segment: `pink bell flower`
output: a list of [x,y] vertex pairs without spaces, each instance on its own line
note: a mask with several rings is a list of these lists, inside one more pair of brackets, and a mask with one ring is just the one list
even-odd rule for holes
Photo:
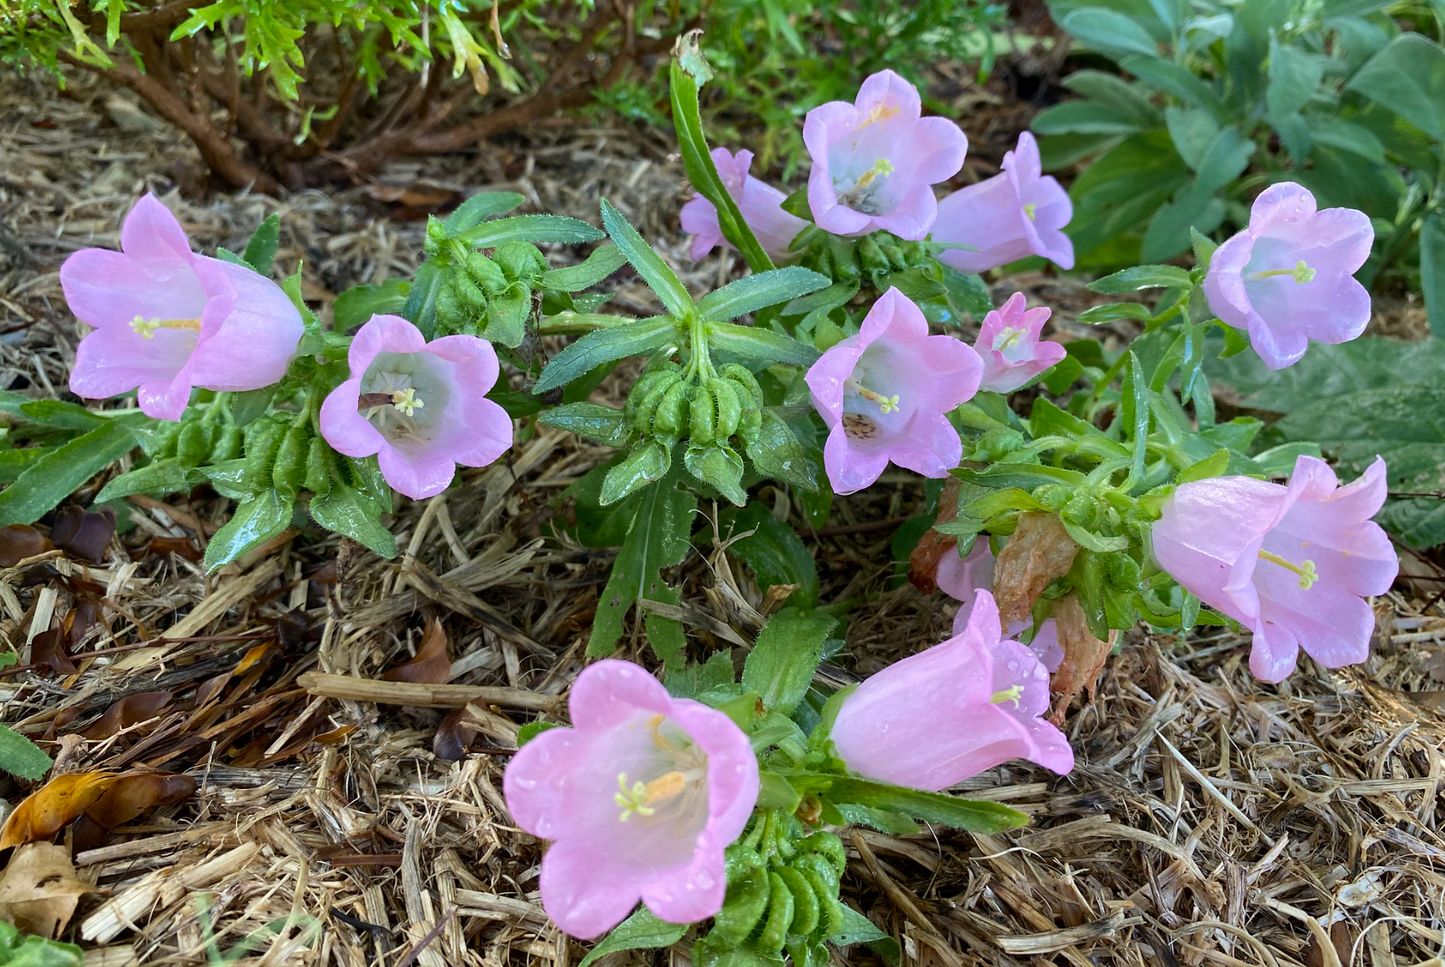
[[1075,759],[1064,733],[1043,718],[1050,696],[1048,673],[1030,648],[1002,637],[998,609],[990,592],[979,590],[965,629],[951,639],[887,667],[864,681],[841,705],[831,735],[837,751],[849,768],[865,778],[931,791],[943,790],[1013,759],[1026,759],[1062,775],[1072,770]]
[[1300,456],[1287,486],[1244,477],[1223,477],[1182,484],[1168,500],[1152,532],[1153,552],[1160,565],[1189,592],[1254,632],[1250,669],[1259,680],[1278,683],[1294,670],[1300,648],[1325,667],[1334,668],[1365,661],[1374,627],[1374,613],[1363,597],[1387,593],[1398,572],[1398,560],[1384,531],[1370,519],[1383,505],[1387,491],[1385,462],[1378,458],[1357,481],[1341,487],[1333,470],[1318,458]]
[[972,348],[948,335],[931,335],[921,310],[897,289],[892,287],[875,302],[856,335],[845,338],[823,354],[805,374],[814,405],[830,431],[824,449],[825,468],[835,494],[851,494],[872,484],[890,462],[930,478],[941,478],[958,465],[963,451],[959,435],[945,415],[977,393],[984,363]]
[[1203,287],[1211,310],[1227,325],[1248,331],[1253,348],[1271,371],[1288,367],[1304,356],[1309,339],[1337,345],[1360,336],[1371,318],[1371,302],[1367,289],[1352,277],[1369,257],[1374,237],[1373,225],[1363,212],[1341,207],[1317,211],[1315,197],[1301,185],[1289,182],[1272,185],[1254,200],[1248,227],[1221,245],[1213,254]]
[[542,906],[564,932],[583,939],[592,939],[622,922],[641,899],[653,914],[672,923],[694,923],[719,912],[725,896],[724,850],[740,836],[757,802],[760,772],[748,738],[727,715],[689,699],[673,699],[657,680],[640,667],[627,661],[605,660],[584,669],[569,694],[572,727],[546,730],[521,747],[504,774],[504,798],[516,824],[534,836],[554,841],[543,859],[540,878]]
[[81,340],[68,384],[82,398],[101,399],[136,390],[140,409],[153,419],[180,420],[194,387],[220,391],[245,391],[269,386],[284,377],[305,329],[299,311],[278,284],[248,268],[194,253],[176,217],[150,193],[138,201],[122,223],[120,252],[92,247],[73,253],[61,267],[60,278],[66,301],[77,318],[94,329]]
[[484,397],[498,380],[499,364],[490,342],[471,335],[452,335],[427,342],[415,325],[396,315],[374,315],[356,334],[347,353],[351,377],[335,388],[322,403],[319,421],[323,437],[334,450],[354,458],[377,455],[381,474],[393,489],[416,500],[440,494],[451,484],[457,464],[475,467],[488,466],[512,445],[512,420],[500,405]]
[[[979,535],[970,554],[963,558],[954,551],[945,552],[938,564],[935,577],[938,588],[961,604],[955,615],[952,632],[955,636],[963,633],[969,621],[979,591],[988,592],[992,587],[995,558],[991,551],[987,535]],[[1065,656],[1059,640],[1055,621],[1050,618],[1045,620],[1028,646],[1050,673],[1056,671]],[[1017,638],[1032,625],[1028,622],[1021,621],[1011,623],[1006,630],[1010,638]]]
[[1032,255],[1043,256],[1067,271],[1075,265],[1072,242],[1062,230],[1072,219],[1072,205],[1068,195],[1053,176],[1043,176],[1038,148],[1032,133],[1021,133],[1015,150],[1005,153],[1000,174],[949,194],[939,203],[937,224],[932,240],[968,245],[972,250],[954,249],[937,253],[938,260],[963,272],[983,272]]
[[805,118],[804,141],[813,163],[808,186],[809,204],[817,226],[836,235],[856,236],[883,229],[909,241],[925,239],[939,214],[932,186],[953,177],[963,166],[968,140],[956,124],[946,118],[921,117],[921,100],[917,88],[889,69],[866,78],[853,104],[840,101],[826,103],[810,111]]
[[1063,359],[1067,354],[1063,344],[1041,339],[1043,325],[1052,315],[1048,307],[1026,308],[1026,298],[1023,293],[1016,293],[999,309],[987,313],[974,346],[984,361],[984,372],[980,388],[983,392],[1008,393],[1018,389]]
[[[753,153],[744,149],[735,155],[720,146],[712,150],[711,154],[723,185],[738,206],[744,219],[765,251],[776,261],[789,258],[789,244],[808,225],[806,221],[783,210],[784,193],[749,174]],[[679,217],[683,231],[694,236],[688,253],[693,260],[703,259],[717,246],[733,248],[723,235],[715,206],[705,197],[699,194],[684,204]]]

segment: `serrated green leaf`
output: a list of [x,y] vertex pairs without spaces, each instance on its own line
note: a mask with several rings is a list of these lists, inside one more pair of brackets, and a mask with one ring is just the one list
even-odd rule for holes
[[54,764],[51,758],[29,739],[0,723],[0,770],[30,781],[40,780]]
[[714,488],[735,506],[744,506],[747,501],[747,494],[740,484],[744,467],[741,457],[728,446],[714,444],[706,446],[689,445],[684,454],[684,466],[695,478]]
[[673,270],[642,237],[637,231],[605,198],[601,203],[601,217],[607,232],[642,279],[653,291],[671,315],[680,319],[690,316],[694,309],[693,301],[685,286]]
[[784,420],[773,409],[765,409],[762,413],[760,429],[757,437],[746,445],[746,453],[759,473],[810,492],[816,492],[820,486],[821,474],[817,461]]
[[827,276],[798,266],[792,266],[759,273],[734,281],[706,295],[697,305],[697,311],[703,318],[718,321],[727,321],[769,306],[779,305],[828,287],[831,283]]
[[268,275],[272,267],[279,242],[280,219],[276,213],[271,213],[261,223],[250,238],[242,256],[245,262],[260,275]]
[[605,507],[618,502],[633,493],[663,478],[671,467],[671,447],[655,439],[646,439],[639,441],[621,461],[609,469],[601,487],[600,504]]
[[109,481],[95,499],[98,504],[138,494],[158,496],[189,490],[192,485],[192,477],[188,468],[173,460],[161,460],[123,474]]
[[480,192],[467,198],[451,213],[442,220],[442,225],[448,235],[459,236],[489,218],[512,211],[524,203],[525,197],[519,193],[509,192]]
[[136,446],[134,435],[127,427],[115,422],[107,422],[34,460],[0,495],[0,527],[18,523],[29,524],[39,519],[111,463],[123,456]]
[[335,533],[351,538],[386,559],[395,557],[397,550],[394,535],[379,521],[382,510],[373,499],[349,487],[334,486],[327,493],[313,498],[309,506],[310,515],[318,524]]
[[622,411],[614,408],[585,402],[560,405],[537,416],[538,422],[564,430],[611,447],[619,447],[625,444],[631,432]]
[[630,356],[651,354],[676,339],[676,321],[668,315],[609,327],[589,333],[571,344],[549,361],[533,389],[534,394],[541,394],[577,379],[607,363]]
[[668,947],[682,939],[689,928],[690,924],[677,924],[661,920],[643,905],[605,936],[579,963],[577,967],[588,967],[601,957],[615,952]]
[[544,288],[568,292],[577,292],[598,284],[627,262],[626,257],[616,245],[598,246],[581,264],[546,271],[539,277],[539,285]]
[[992,833],[1027,825],[1028,815],[999,803],[964,799],[941,793],[926,792],[858,778],[847,777],[834,780],[825,795],[834,803],[857,803],[879,809],[898,812],[919,820],[982,833]]
[[333,327],[336,332],[346,333],[364,324],[377,314],[399,315],[404,312],[412,285],[409,281],[397,279],[374,285],[357,285],[342,292],[333,303]]
[[803,367],[811,366],[821,355],[816,349],[788,336],[763,328],[746,326],[725,322],[708,323],[709,345],[718,349],[730,352],[742,357],[761,360],[771,363],[783,363]]
[[291,523],[295,498],[286,498],[271,489],[257,494],[237,507],[231,519],[212,536],[207,546],[204,559],[205,570],[211,571],[223,566],[280,534]]
[[532,214],[506,217],[483,222],[458,234],[458,240],[464,244],[477,249],[492,248],[511,242],[574,244],[595,241],[604,237],[604,233],[588,223],[572,217],[546,214]]
[[764,709],[789,716],[807,693],[822,655],[823,645],[836,624],[836,620],[826,615],[803,616],[788,614],[779,614],[774,616],[762,630],[744,665],[742,683],[745,688],[757,692]]

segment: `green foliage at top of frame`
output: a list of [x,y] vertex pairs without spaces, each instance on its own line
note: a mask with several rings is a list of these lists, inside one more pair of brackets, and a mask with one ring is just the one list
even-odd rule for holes
[[[1248,198],[1266,183],[1294,179],[1314,192],[1321,205],[1362,209],[1376,221],[1376,253],[1360,277],[1370,284],[1385,270],[1430,289],[1431,281],[1419,279],[1421,227],[1441,208],[1442,137],[1445,125],[1445,50],[1423,33],[1410,32],[1412,12],[1382,0],[1252,0],[1244,4],[1219,0],[1052,0],[1050,11],[1078,46],[1103,58],[1098,69],[1078,70],[1063,81],[1080,98],[1051,107],[1034,119],[1048,169],[1093,159],[1074,185],[1074,238],[1081,268],[1099,270],[1171,258],[1188,248],[1191,226],[1205,234],[1248,221]],[[1421,14],[1421,29],[1435,29],[1434,19]]]
[[[334,31],[344,45],[351,45],[359,77],[374,88],[395,67],[414,72],[432,60],[450,61],[454,77],[468,72],[480,92],[495,80],[506,90],[519,90],[522,78],[506,57],[506,39],[528,24],[542,26],[539,12],[544,0],[523,0],[498,11],[495,30],[490,20],[494,0],[221,0],[197,4],[171,22],[171,6],[159,0],[19,0],[0,9],[0,62],[20,66],[33,62],[54,69],[65,58],[105,67],[117,60],[144,60],[126,36],[127,29],[163,17],[161,25],[171,27],[170,41],[192,38],[225,47],[246,76],[265,69],[279,97],[295,102],[306,68],[306,36],[322,28]],[[576,0],[579,20],[592,5],[591,0]]]

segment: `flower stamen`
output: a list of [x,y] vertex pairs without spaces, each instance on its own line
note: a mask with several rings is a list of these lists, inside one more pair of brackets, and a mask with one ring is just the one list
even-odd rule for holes
[[1023,211],[1028,220],[1033,221],[1036,219],[1037,205],[1036,203],[1028,203],[1023,206]]
[[1019,329],[1005,326],[996,336],[993,343],[992,349],[996,351],[1002,351],[1015,345],[1027,333],[1027,329]]
[[1019,706],[1020,700],[1024,690],[1024,686],[1020,685],[1015,685],[1010,688],[993,693],[990,699],[990,704],[1002,704],[1008,702],[1012,702],[1017,709]]
[[1281,269],[1260,271],[1251,275],[1250,279],[1258,279],[1283,276],[1290,276],[1299,284],[1304,284],[1313,280],[1316,274],[1316,270],[1308,266],[1304,260],[1298,260],[1295,266],[1291,269]]
[[649,805],[648,792],[648,784],[638,781],[629,786],[626,773],[622,772],[618,776],[619,792],[614,795],[614,803],[622,809],[618,820],[625,823],[634,813],[644,816],[650,816],[657,812],[655,808]]
[[900,394],[888,396],[866,388],[856,379],[851,378],[845,382],[845,389],[856,394],[862,398],[878,405],[883,415],[898,411],[900,407]]
[[1302,590],[1309,590],[1318,579],[1315,563],[1311,560],[1305,560],[1298,565],[1279,555],[1262,549],[1258,555],[1261,559],[1278,565],[1297,574],[1300,578],[1298,587]]
[[200,332],[201,322],[200,318],[182,319],[165,319],[153,318],[147,319],[138,315],[129,324],[133,331],[145,339],[153,339],[156,331],[163,328],[167,329],[184,330]]
[[882,103],[875,106],[857,125],[857,129],[861,129],[870,125],[897,115],[901,109],[899,105]]
[[404,390],[394,391],[391,395],[391,402],[400,412],[409,417],[413,416],[416,409],[426,406],[423,400],[417,398],[414,387],[409,387]]

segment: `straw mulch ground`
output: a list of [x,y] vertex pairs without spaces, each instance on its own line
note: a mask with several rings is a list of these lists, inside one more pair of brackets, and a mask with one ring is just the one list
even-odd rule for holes
[[[602,456],[562,434],[524,431],[506,463],[461,475],[462,486],[427,504],[402,503],[393,525],[405,553],[392,563],[303,532],[209,578],[195,562],[200,541],[228,512],[216,499],[135,502],[131,530],[112,540],[103,566],[84,565],[56,550],[0,572],[0,632],[32,663],[31,642],[89,598],[103,601],[102,619],[69,648],[73,674],[23,667],[0,671],[0,720],[46,740],[63,773],[152,768],[194,777],[197,794],[111,832],[73,827],[59,837],[96,893],[84,899],[66,935],[92,949],[92,964],[384,965],[388,967],[574,963],[586,949],[551,929],[535,897],[540,844],[512,827],[498,789],[519,724],[555,713],[575,673],[612,554],[579,547],[563,533],[561,491]],[[1439,834],[1445,724],[1445,611],[1432,599],[1440,573],[1417,561],[1422,578],[1381,601],[1376,657],[1360,668],[1331,674],[1308,663],[1283,687],[1260,686],[1247,674],[1247,642],[1229,634],[1183,642],[1132,634],[1069,729],[1080,759],[1068,778],[1011,766],[969,782],[969,793],[1006,801],[1035,817],[1029,829],[989,838],[935,829],[914,838],[852,833],[848,900],[902,940],[907,961],[952,967],[1250,965],[1409,967],[1441,964],[1445,917],[1445,843]],[[117,218],[142,189],[188,177],[194,159],[121,102],[97,125],[92,91],[58,98],[37,87],[6,85],[0,107],[0,311],[5,385],[47,396],[61,388],[78,333],[60,303],[55,268],[76,247],[114,243]],[[683,180],[659,134],[591,126],[428,170],[389,169],[385,188],[192,203],[167,195],[200,246],[237,245],[266,211],[284,214],[282,265],[304,257],[318,302],[346,285],[407,272],[419,246],[420,222],[394,221],[401,190],[446,192],[483,186],[522,190],[537,208],[588,216],[603,193],[681,256],[674,220]],[[839,503],[828,529],[810,536],[829,601],[856,597],[844,662],[861,674],[944,637],[952,607],[898,583],[889,553],[892,524],[918,507],[922,489],[903,477]],[[681,569],[696,655],[720,646],[708,589],[724,578],[714,549],[703,542]],[[434,619],[446,635],[447,686],[379,680],[420,648]],[[1087,301],[1078,284],[1040,276],[1025,283],[1067,321]],[[86,728],[126,695],[158,692],[142,713]],[[645,311],[646,292],[628,282],[617,304]],[[0,812],[28,790],[0,777]],[[761,498],[789,515],[786,497],[766,490]],[[844,962],[876,963],[865,950],[846,950]]]

